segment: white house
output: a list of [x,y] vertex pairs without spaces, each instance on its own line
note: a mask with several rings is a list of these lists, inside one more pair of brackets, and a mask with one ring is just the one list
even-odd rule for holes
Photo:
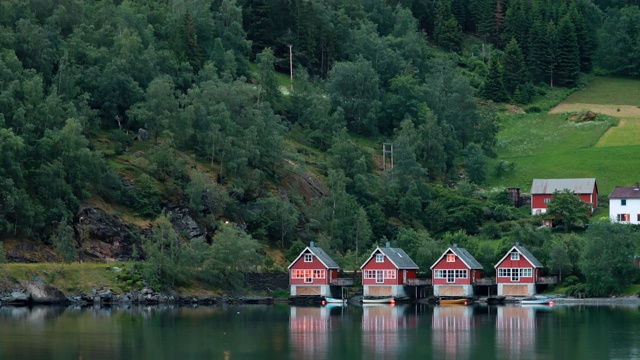
[[639,183],[636,182],[635,186],[627,187],[615,187],[609,196],[609,206],[610,218],[612,222],[616,222],[634,224],[640,224],[640,188]]

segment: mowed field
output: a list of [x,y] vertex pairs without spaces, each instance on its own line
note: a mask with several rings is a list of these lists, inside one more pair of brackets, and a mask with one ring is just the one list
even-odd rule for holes
[[[492,164],[505,160],[516,164],[514,172],[499,178],[491,170],[489,186],[520,187],[523,192],[529,192],[532,178],[564,178],[593,177],[597,179],[601,196],[606,197],[615,186],[629,186],[640,180],[640,106],[640,81],[633,80],[599,77],[582,90],[576,91],[559,104],[546,113],[516,115],[507,113],[501,117],[497,148],[498,157]],[[575,123],[567,121],[568,116],[575,112],[583,113],[587,111],[595,112],[599,116],[599,121],[584,123]]]

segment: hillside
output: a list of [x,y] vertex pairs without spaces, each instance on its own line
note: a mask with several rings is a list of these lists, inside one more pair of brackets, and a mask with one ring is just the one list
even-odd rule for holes
[[[500,178],[492,177],[490,184],[496,186],[519,186],[525,191],[529,190],[532,178],[563,178],[596,177],[602,197],[609,194],[614,186],[629,186],[637,182],[638,174],[628,170],[640,165],[640,159],[633,155],[640,147],[640,108],[636,104],[640,104],[639,81],[614,78],[596,77],[588,86],[573,93],[546,113],[526,114],[502,114],[497,149],[498,157],[493,164],[501,160],[509,161],[516,164],[516,170]],[[598,121],[583,123],[568,122],[569,116],[574,113],[583,114],[588,111],[598,114]]]
[[[525,190],[532,177],[597,176],[604,190],[633,176],[624,172],[624,153],[632,154],[636,145],[625,136],[633,129],[634,84],[630,81],[598,79],[588,86],[594,72],[636,77],[633,59],[634,43],[627,49],[614,48],[616,34],[638,31],[619,20],[640,11],[632,6],[604,13],[602,1],[562,1],[456,2],[226,0],[204,1],[77,1],[65,2],[2,2],[0,25],[0,215],[0,261],[135,262],[146,282],[156,288],[181,285],[194,279],[222,289],[242,287],[244,271],[279,271],[312,240],[346,269],[357,269],[375,246],[389,241],[402,248],[425,270],[451,242],[469,248],[488,269],[495,254],[517,241],[528,245],[555,272],[553,244],[568,239],[539,228],[543,219],[530,217],[525,209],[514,207],[503,187],[519,186]],[[566,103],[615,105],[616,114],[598,113],[599,121],[569,125],[564,114],[546,114],[570,94]],[[581,218],[565,228],[583,231],[586,220]],[[568,273],[584,276],[574,257]]]

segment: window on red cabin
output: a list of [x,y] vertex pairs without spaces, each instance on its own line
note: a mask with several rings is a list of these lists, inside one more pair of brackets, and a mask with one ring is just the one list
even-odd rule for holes
[[305,254],[304,257],[304,262],[312,262],[313,260],[313,255],[311,254]]
[[384,261],[384,255],[382,254],[377,254],[376,257],[376,262],[379,263],[385,262]]
[[552,200],[549,198],[545,198],[544,201],[545,204],[547,204]]
[[455,254],[447,254],[447,262],[455,262]]
[[511,253],[511,260],[520,260],[520,254],[516,252],[512,252],[514,253]]

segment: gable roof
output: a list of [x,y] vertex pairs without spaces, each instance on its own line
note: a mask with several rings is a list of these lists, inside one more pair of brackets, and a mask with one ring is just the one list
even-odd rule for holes
[[379,251],[389,259],[389,261],[399,269],[419,269],[418,265],[400,248],[383,247],[378,246],[372,253],[371,255],[364,263],[361,267],[361,269],[372,259],[375,254]]
[[594,188],[597,190],[596,178],[577,178],[575,179],[533,179],[531,191],[531,194],[552,194],[556,191],[561,191],[568,189],[577,194],[587,194],[593,192]]
[[293,262],[289,265],[288,269],[296,263],[300,258],[305,253],[309,252],[318,258],[319,261],[328,269],[339,269],[339,265],[322,249],[317,247],[312,246],[308,246],[303,250]]
[[636,186],[626,187],[618,187],[616,186],[608,197],[610,199],[619,199],[636,198],[640,198],[640,188],[637,183]]
[[523,246],[515,244],[505,255],[494,267],[495,268],[496,268],[512,253],[514,249],[518,252],[536,268],[540,268],[544,267],[540,261],[530,252]]
[[450,251],[460,258],[466,266],[470,269],[478,269],[482,270],[483,266],[464,248],[460,248],[455,246],[448,248],[441,256],[431,267],[430,269],[432,269],[443,259],[446,254]]

